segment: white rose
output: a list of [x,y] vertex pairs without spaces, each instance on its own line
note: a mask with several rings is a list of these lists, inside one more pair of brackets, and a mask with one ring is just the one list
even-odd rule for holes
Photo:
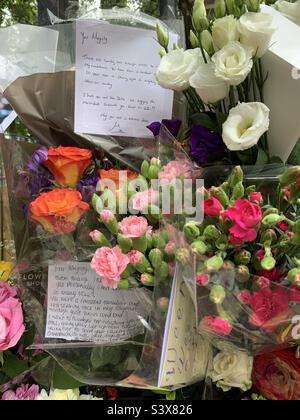
[[187,50],[180,49],[172,51],[163,57],[157,70],[156,77],[159,85],[167,89],[170,89],[178,92],[187,90],[190,86],[189,82],[190,78],[195,72],[200,63],[204,61],[199,48],[195,49]]
[[215,74],[217,77],[222,79],[232,86],[237,86],[244,82],[250,72],[251,72],[253,65],[252,55],[253,53],[251,48],[247,46],[243,46],[241,43],[237,42],[232,42],[226,46],[221,50],[214,54],[212,60],[215,65]]
[[234,151],[239,151],[246,150],[256,145],[261,137],[269,128],[270,119],[269,118],[270,110],[265,104],[257,102],[252,103],[242,103],[231,110],[227,119],[223,126],[223,140],[229,150]]
[[275,5],[278,11],[282,13],[283,15],[297,24],[300,25],[300,0],[295,1],[297,2],[292,3],[287,1],[280,0],[278,1],[277,1]]
[[54,389],[52,390],[51,390],[49,396],[45,390],[42,390],[40,394],[37,399],[38,400],[60,401],[65,400],[63,401],[72,400],[78,400],[80,395],[80,393],[79,389],[71,389],[65,390]]
[[241,35],[241,43],[250,47],[253,49],[253,54],[260,58],[266,53],[270,46],[271,42],[275,29],[272,25],[273,21],[273,17],[269,14],[264,13],[260,13],[248,12],[241,17],[239,21],[239,31]]
[[213,63],[207,63],[209,64],[202,63],[198,68],[195,74],[191,77],[190,81],[190,85],[195,88],[198,94],[205,104],[213,104],[218,102],[222,100],[228,96],[230,87],[225,81],[215,76],[215,67]]
[[225,392],[229,391],[232,388],[239,388],[244,391],[251,389],[252,385],[251,379],[253,366],[253,358],[246,352],[229,343],[218,342],[217,347],[220,351],[214,359],[212,365],[211,371],[209,375],[214,383]]
[[235,41],[239,41],[238,21],[233,15],[229,15],[219,19],[216,19],[213,25],[212,30],[212,34],[214,47],[216,51],[221,49],[229,43]]

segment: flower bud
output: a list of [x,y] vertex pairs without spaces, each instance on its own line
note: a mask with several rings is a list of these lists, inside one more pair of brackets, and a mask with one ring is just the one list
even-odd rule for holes
[[271,208],[267,209],[264,213],[264,217],[272,214],[275,214],[279,215],[279,210],[275,208]]
[[130,288],[130,284],[128,279],[121,279],[121,280],[118,284],[118,289],[121,290],[128,290]]
[[268,255],[262,260],[261,265],[261,267],[265,270],[269,271],[273,270],[276,266],[276,261],[272,255]]
[[150,166],[149,162],[145,160],[144,160],[141,166],[141,174],[146,178],[148,178],[148,174]]
[[160,171],[160,168],[156,165],[150,165],[148,173],[148,177],[151,181],[152,180],[158,179],[158,175]]
[[203,234],[204,238],[208,240],[212,240],[214,241],[219,239],[220,238],[221,234],[216,227],[217,226],[211,225],[210,225],[206,227]]
[[235,13],[236,4],[235,6],[235,0],[225,0],[226,3],[226,7],[228,14],[232,14],[233,16]]
[[155,248],[164,249],[166,245],[166,241],[164,239],[163,234],[159,233],[156,233],[152,235],[152,246]]
[[246,0],[247,11],[252,12],[258,13],[260,10],[260,0]]
[[176,248],[176,243],[172,241],[169,241],[166,245],[164,249],[164,251],[168,257],[174,257]]
[[226,208],[228,207],[230,203],[229,198],[225,191],[220,187],[212,187],[211,190],[212,196],[218,199],[224,208]]
[[226,292],[223,286],[219,285],[214,285],[211,290],[210,295],[210,297],[209,297],[212,302],[218,305],[221,305],[224,301],[226,297]]
[[164,297],[162,297],[157,300],[157,306],[159,310],[163,313],[167,313],[169,305],[170,302],[168,298]]
[[298,180],[300,179],[300,166],[298,166],[287,169],[285,172],[280,178],[280,182],[282,186],[287,186],[293,184]]
[[184,266],[185,265],[189,264],[191,261],[191,256],[189,250],[185,248],[179,248],[175,253],[175,257],[178,262]]
[[119,234],[118,233],[119,228],[117,220],[114,214],[109,210],[103,210],[100,214],[100,218],[102,222],[107,228],[109,231],[115,235]]
[[159,52],[160,57],[162,58],[167,55],[167,51],[163,48],[161,48]]
[[228,237],[226,235],[222,235],[217,239],[216,244],[217,249],[223,251],[227,249],[228,245]]
[[203,241],[199,240],[192,242],[191,248],[193,253],[194,254],[200,256],[204,255],[207,251],[207,247],[205,243]]
[[147,287],[153,287],[155,282],[155,279],[153,275],[147,273],[143,273],[145,274],[142,274],[140,280],[143,285]]
[[201,34],[201,42],[202,46],[207,53],[211,56],[213,55],[215,51],[214,52],[213,40],[212,36],[209,30],[205,29]]
[[192,241],[198,237],[200,236],[200,231],[198,227],[196,222],[188,222],[184,227],[184,233],[187,240]]
[[228,179],[229,184],[231,189],[233,189],[238,183],[243,182],[244,178],[244,174],[242,168],[239,166],[238,166],[234,168],[231,174]]
[[145,236],[138,238],[136,238],[132,239],[132,245],[134,249],[139,251],[143,253],[145,253],[148,247],[148,243],[146,235]]
[[205,266],[208,272],[214,272],[218,271],[222,268],[223,264],[223,259],[219,256],[215,256],[209,259],[205,262]]
[[198,273],[196,277],[196,281],[197,285],[203,287],[208,285],[209,283],[209,277],[207,275],[200,273]]
[[121,279],[125,279],[125,280],[129,278],[133,273],[134,275],[135,270],[133,266],[130,264],[129,263],[125,270],[121,275]]
[[107,247],[111,248],[112,246],[103,233],[97,230],[94,230],[94,231],[89,234],[91,235],[89,235],[94,242],[98,247]]
[[232,261],[228,260],[224,261],[222,268],[223,270],[227,271],[231,271],[235,269],[235,265]]
[[247,187],[245,191],[245,195],[248,196],[253,193],[256,192],[256,186],[254,185]]
[[215,12],[215,16],[217,19],[222,18],[226,16],[226,7],[225,0],[215,0],[215,7],[214,5]]
[[258,279],[257,277],[255,284],[256,282],[257,287],[260,289],[266,288],[270,286],[270,280],[264,277],[259,277]]
[[298,246],[300,246],[300,233],[296,233],[293,237],[292,240],[292,244]]
[[288,278],[291,283],[299,287],[300,287],[300,268],[295,268],[291,270],[290,270],[288,274]]
[[155,274],[158,279],[159,280],[163,280],[169,277],[170,273],[169,264],[163,261],[160,266],[155,269]]
[[147,248],[149,250],[151,250],[153,247],[152,238],[152,234],[148,234],[150,233],[146,234]]
[[[207,18],[206,8],[205,5],[204,0],[195,0],[193,8],[192,16],[193,22],[194,27],[197,32],[202,32],[203,28],[203,23],[203,19]],[[204,28],[204,29],[208,29],[206,28]]]
[[149,259],[151,263],[154,268],[158,268],[162,263],[163,259],[163,254],[161,250],[157,248],[153,249],[152,249],[149,254]]
[[284,220],[285,220],[285,216],[277,214],[269,214],[263,218],[262,223],[265,227],[270,228],[274,226],[278,223]]
[[234,258],[234,262],[238,265],[244,265],[246,266],[250,263],[251,259],[251,254],[249,251],[245,250],[240,250],[236,252]]
[[241,265],[236,268],[236,277],[237,281],[241,283],[245,283],[249,281],[250,277],[250,272],[248,267],[243,265]]
[[190,43],[193,49],[199,48],[200,46],[199,40],[197,36],[196,35],[193,30],[190,30],[190,35],[189,40],[190,38]]
[[120,234],[118,234],[117,240],[118,244],[120,247],[123,253],[127,254],[128,252],[132,250],[133,244],[131,239],[127,238]]
[[103,211],[104,207],[103,201],[102,200],[97,194],[93,194],[92,199],[92,206],[97,213],[99,214]]
[[264,231],[261,236],[261,243],[271,242],[269,243],[273,244],[276,243],[278,238],[277,239],[277,235],[275,231],[276,230],[271,229],[267,229],[269,230]]
[[164,28],[160,22],[158,22],[156,27],[157,37],[159,43],[163,48],[168,49],[169,43],[169,32]]
[[238,200],[243,198],[245,193],[245,191],[244,187],[243,182],[239,182],[233,189],[233,193],[232,196],[233,200]]
[[142,274],[151,271],[153,272],[153,270],[150,263],[147,259],[144,254],[138,251],[135,250],[128,253],[128,256],[131,264],[136,270]]

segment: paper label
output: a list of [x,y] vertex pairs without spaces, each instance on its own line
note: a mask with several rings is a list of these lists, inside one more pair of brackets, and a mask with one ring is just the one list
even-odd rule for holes
[[0,281],[1,281],[5,282],[9,280],[10,275],[14,267],[14,263],[5,261],[0,261]]
[[177,272],[175,275],[169,307],[162,353],[158,387],[165,387],[183,385],[198,381],[203,380],[206,372],[208,358],[206,357],[207,347],[203,339],[197,331],[195,307],[190,293],[180,272]]
[[[109,24],[97,21],[89,21],[79,20],[76,25],[76,63],[75,108],[75,132],[79,133],[120,136],[125,137],[153,137],[146,127],[152,122],[172,118],[173,92],[164,89],[159,86],[155,78],[155,74],[160,61],[159,48],[154,31]],[[178,38],[174,35],[172,42]]]
[[46,338],[65,339],[71,341],[76,340],[86,342],[92,342],[97,344],[122,342],[143,333],[144,327],[141,320],[147,319],[150,309],[150,298],[150,292],[144,289],[116,290],[106,289],[102,287],[99,276],[90,268],[90,263],[66,262],[60,263],[50,263],[48,274],[48,293]]

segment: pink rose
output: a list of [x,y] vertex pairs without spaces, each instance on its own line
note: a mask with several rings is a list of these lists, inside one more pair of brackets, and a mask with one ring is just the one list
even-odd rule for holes
[[150,189],[145,191],[139,192],[135,194],[132,200],[133,208],[135,210],[141,212],[148,210],[149,206],[152,204],[154,205],[157,201],[159,196],[158,192],[152,189]]
[[215,198],[213,197],[204,201],[204,214],[208,216],[215,217],[219,217],[222,211],[223,211],[223,207],[220,202]]
[[6,300],[10,297],[15,298],[17,298],[18,294],[18,292],[17,288],[11,286],[6,283],[0,281],[0,304]]
[[259,292],[255,292],[252,296],[251,301],[252,313],[250,316],[249,322],[253,325],[261,328],[267,332],[272,332],[279,326],[287,322],[291,317],[291,311],[289,307],[290,297],[287,289],[278,289],[274,292],[269,288],[262,288]]
[[132,216],[129,217],[125,218],[119,223],[119,228],[122,234],[125,238],[130,238],[130,239],[142,237],[148,233],[151,233],[152,229],[148,224],[148,220],[144,217]]
[[229,321],[219,317],[214,318],[209,316],[206,316],[201,322],[201,327],[204,329],[222,336],[229,336],[232,330],[232,326]]
[[14,297],[9,296],[4,299],[0,304],[0,351],[4,351],[16,345],[22,336],[25,330],[22,306],[20,301]]
[[104,287],[109,288],[116,289],[121,278],[121,274],[125,271],[129,263],[129,259],[127,255],[123,254],[119,247],[115,247],[111,249],[107,247],[103,247],[97,250],[91,263],[91,268],[94,269],[101,278]]
[[234,207],[227,209],[222,215],[223,218],[228,219],[236,224],[243,229],[246,230],[256,227],[262,220],[263,214],[261,207],[245,199],[237,200]]
[[32,401],[36,400],[39,394],[39,387],[36,385],[32,385],[30,388],[29,385],[21,385],[16,391],[10,390],[6,391],[2,396],[1,400],[7,400],[28,401]]
[[176,179],[181,177],[187,179],[191,178],[191,166],[188,162],[184,161],[172,161],[167,164],[159,174],[159,179],[171,182]]
[[254,192],[249,195],[249,199],[252,203],[261,204],[263,203],[263,197],[261,193],[259,192]]

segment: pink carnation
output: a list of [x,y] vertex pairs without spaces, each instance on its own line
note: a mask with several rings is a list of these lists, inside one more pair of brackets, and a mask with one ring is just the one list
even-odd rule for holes
[[284,232],[288,232],[290,229],[290,227],[289,223],[285,220],[283,221],[282,221],[277,224],[277,228]]
[[127,238],[133,239],[134,238],[138,238],[142,237],[148,233],[151,233],[152,229],[148,224],[148,220],[144,217],[132,216],[125,218],[119,224],[119,228],[124,237]]
[[261,193],[259,192],[254,192],[249,195],[249,200],[253,203],[259,204],[263,203],[263,197]]
[[159,174],[159,179],[171,182],[176,179],[181,177],[186,179],[191,178],[191,167],[189,163],[185,161],[172,161],[167,164]]
[[165,249],[166,254],[171,255],[175,252],[176,248],[176,243],[174,241],[170,241],[166,244]]
[[203,319],[201,323],[201,327],[206,330],[208,330],[212,332],[222,336],[229,336],[232,330],[232,326],[230,322],[222,318],[218,317],[214,318],[210,316],[208,316]]
[[91,268],[94,269],[101,278],[104,287],[109,288],[116,289],[121,278],[121,274],[125,271],[129,263],[129,259],[127,255],[123,254],[119,247],[110,248],[106,247],[102,247],[96,251],[95,255],[91,263]]
[[133,209],[140,212],[146,211],[152,203],[153,205],[157,202],[158,198],[158,192],[152,189],[147,190],[139,192],[132,198]]
[[257,236],[257,231],[254,229],[244,229],[242,228],[238,225],[234,225],[230,230],[230,242],[232,245],[236,245],[238,246],[243,244],[246,242],[251,242],[256,240]]
[[134,250],[130,252],[129,251],[128,256],[129,260],[132,265],[135,265],[140,263],[144,255],[139,251]]
[[18,342],[22,336],[25,330],[23,314],[21,302],[14,297],[8,296],[0,303],[0,351],[4,351],[15,346]]
[[251,300],[251,296],[249,292],[250,291],[245,290],[241,292],[239,296],[239,301],[244,304],[250,304]]
[[36,385],[32,385],[30,388],[29,385],[21,385],[16,391],[10,390],[6,391],[2,396],[1,400],[30,401],[32,401],[36,400],[39,394],[39,387]]
[[215,217],[219,217],[222,211],[223,211],[223,207],[220,202],[219,200],[214,197],[211,198],[204,201],[204,214],[208,216]]

